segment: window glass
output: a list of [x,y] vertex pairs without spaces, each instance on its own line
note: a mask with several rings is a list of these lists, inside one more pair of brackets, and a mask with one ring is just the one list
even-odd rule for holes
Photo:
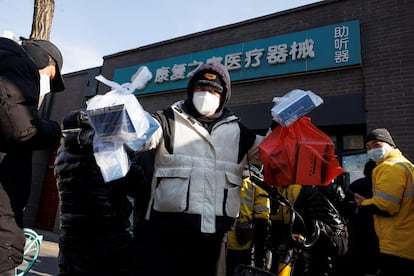
[[344,135],[343,138],[343,150],[362,149],[366,148],[364,146],[363,136],[361,135]]
[[365,153],[361,153],[357,154],[342,156],[342,167],[345,171],[349,173],[349,180],[351,184],[354,180],[364,177],[363,172],[365,164],[368,160],[367,154]]
[[335,148],[336,150],[337,148],[337,140],[336,136],[334,136],[330,135],[329,138],[333,141]]

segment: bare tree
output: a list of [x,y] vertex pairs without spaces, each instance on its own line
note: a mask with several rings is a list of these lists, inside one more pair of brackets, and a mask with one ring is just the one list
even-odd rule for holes
[[54,10],[55,6],[54,0],[34,0],[34,12],[33,17],[32,28],[30,36],[30,39],[37,39],[50,40],[50,36],[52,23],[54,14]]

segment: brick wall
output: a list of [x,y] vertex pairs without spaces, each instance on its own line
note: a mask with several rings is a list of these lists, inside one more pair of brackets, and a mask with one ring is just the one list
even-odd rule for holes
[[[186,54],[243,42],[247,40],[253,40],[311,29],[340,22],[358,19],[361,24],[361,42],[362,66],[329,71],[325,71],[276,77],[241,83],[233,83],[230,107],[242,106],[265,103],[270,103],[274,96],[281,96],[293,89],[299,88],[313,91],[322,96],[349,95],[362,92],[365,96],[366,128],[387,127],[391,132],[395,141],[406,156],[414,161],[414,52],[411,44],[414,39],[414,30],[412,20],[414,5],[411,0],[327,0],[306,6],[205,31],[117,53],[105,57],[101,73],[110,80],[115,69]],[[50,100],[51,109],[47,111],[51,119],[60,121],[68,111],[85,107],[84,91],[88,84],[89,70],[68,74],[64,76],[67,87],[63,93],[56,94]],[[163,108],[186,96],[185,90],[153,95],[140,96],[139,100],[145,109],[150,112]],[[110,90],[107,86],[98,83],[98,93],[102,94]],[[34,212],[27,217],[35,216],[38,208],[29,208]],[[345,132],[350,130],[348,126],[340,126]],[[353,113],[353,106],[349,105],[349,113]],[[327,114],[328,117],[336,114]],[[40,187],[35,187],[39,192]]]
[[[295,32],[355,19],[361,20],[361,42],[362,66],[351,68],[278,77],[243,83],[234,83],[230,106],[270,102],[274,96],[280,96],[295,88],[311,90],[322,96],[343,95],[361,92],[365,94],[365,104],[367,129],[382,127],[388,128],[394,137],[396,142],[406,155],[414,160],[414,53],[409,42],[414,41],[412,17],[414,13],[414,5],[408,0],[329,0],[282,12],[273,14],[214,29],[181,37],[104,57],[103,75],[111,77],[115,68],[125,67],[142,63],[186,54],[243,42],[248,38],[252,40]],[[153,111],[171,104],[173,101],[186,97],[185,90],[151,96],[140,96],[140,101],[148,111]],[[101,92],[108,88],[99,87]]]

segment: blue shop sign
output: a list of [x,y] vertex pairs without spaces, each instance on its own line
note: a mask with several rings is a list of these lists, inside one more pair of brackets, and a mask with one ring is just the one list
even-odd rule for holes
[[202,64],[215,61],[222,63],[228,68],[232,82],[304,72],[342,67],[361,64],[360,37],[360,26],[359,19],[308,30],[246,42],[170,58],[117,69],[114,72],[114,81],[121,84],[132,81],[130,79],[140,66],[147,66],[154,75],[144,90],[136,91],[136,95],[146,94],[183,89],[186,87],[189,79]]

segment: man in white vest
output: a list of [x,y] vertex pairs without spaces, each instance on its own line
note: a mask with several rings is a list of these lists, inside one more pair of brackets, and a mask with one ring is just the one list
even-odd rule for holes
[[187,99],[175,103],[171,106],[152,115],[160,126],[147,143],[146,148],[157,148],[155,160],[151,199],[148,208],[147,218],[150,223],[152,236],[149,246],[148,275],[200,275],[211,276],[215,275],[221,247],[225,234],[229,230],[239,211],[243,169],[248,161],[258,160],[258,146],[263,138],[241,124],[239,118],[226,107],[231,95],[231,84],[228,70],[221,63],[203,64],[194,74],[187,85]]

